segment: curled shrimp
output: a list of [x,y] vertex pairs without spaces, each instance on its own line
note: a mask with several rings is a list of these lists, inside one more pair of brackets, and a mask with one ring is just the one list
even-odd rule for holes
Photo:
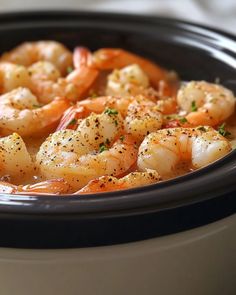
[[141,141],[144,137],[146,135],[161,128],[162,124],[162,114],[156,104],[145,97],[140,95],[135,97],[130,96],[128,97],[119,97],[107,96],[99,97],[92,99],[87,99],[77,103],[77,106],[73,106],[66,111],[58,126],[57,130],[70,129],[76,129],[79,120],[86,117],[92,112],[100,113],[106,109],[120,112],[124,118],[124,128],[125,132],[130,134]]
[[15,194],[34,194],[38,195],[51,194],[65,194],[70,192],[71,191],[71,187],[70,186],[67,182],[62,179],[51,179],[53,180],[49,180],[41,182],[35,184],[21,185],[18,186],[13,184],[1,181],[0,182],[0,193]]
[[138,187],[155,183],[161,181],[161,177],[155,170],[151,170],[149,169],[145,172],[133,172],[119,179],[115,177],[109,176],[103,176],[96,179],[90,181],[87,185],[77,192],[74,194],[86,194],[93,193],[106,192],[113,191]]
[[[55,97],[60,96],[66,97],[67,99],[75,101],[80,100],[89,88],[96,78],[98,74],[98,71],[92,68],[85,66],[83,61],[80,62],[80,66],[78,66],[79,62],[77,58],[76,66],[66,77],[62,77],[61,74],[54,64],[47,61],[40,61],[33,64],[28,68],[31,77],[32,91],[35,93],[42,103],[47,103],[53,100]],[[76,49],[74,54],[76,55]]]
[[[168,114],[176,112],[176,92],[178,83],[176,76],[169,74],[151,62],[126,51],[113,49],[103,49],[99,50],[93,54],[86,48],[82,47],[77,47],[74,51],[74,64],[76,69],[75,73],[79,71],[82,77],[84,72],[83,84],[85,90],[89,88],[95,81],[99,73],[103,70],[110,70],[115,69],[108,77],[108,82],[105,91],[107,95],[118,96],[135,96],[140,94],[154,101],[159,100],[158,104],[164,114]],[[157,90],[151,87],[150,81],[152,85],[156,86]],[[71,73],[71,77],[75,74]]]
[[66,78],[62,77],[60,72],[55,65],[47,61],[40,61],[35,63],[28,67],[7,62],[0,62],[0,93],[6,93],[19,87],[24,87],[28,88],[36,95],[40,102],[45,104],[51,102],[56,96],[65,97],[70,100],[79,100],[82,96],[84,92],[88,89],[90,85],[91,73],[80,70],[73,70]]
[[2,55],[1,61],[6,61],[20,65],[26,66],[27,67],[39,61],[47,61],[55,65],[62,75],[66,75],[68,67],[72,67],[72,53],[62,44],[58,42],[52,41],[39,41],[37,42],[26,42],[20,45],[8,52]]
[[129,65],[135,64],[141,67],[142,70],[147,74],[149,78],[151,83],[156,90],[162,88],[162,96],[175,96],[177,88],[177,81],[176,77],[169,73],[165,70],[149,60],[127,51],[122,49],[112,48],[104,48],[96,51],[93,55],[93,63],[95,67],[101,70],[120,69],[125,67]]
[[[92,54],[87,48],[81,47],[77,47],[75,51],[76,53],[74,56],[74,63],[79,69],[82,65],[83,68],[96,70],[101,71],[113,70],[114,69],[119,70],[123,68],[128,66],[133,65],[140,68],[145,72],[153,87],[158,91],[161,96],[175,97],[177,92],[178,84],[178,80],[176,74],[172,72],[168,72],[157,65],[148,60],[130,52],[121,49],[111,48],[104,48],[98,50]],[[115,71],[116,74],[112,75],[111,81],[112,79],[116,84],[116,75],[120,71]],[[131,83],[133,91],[135,91],[134,83]],[[126,69],[122,73],[123,78],[126,74]],[[145,76],[141,75],[140,78]],[[128,68],[128,73],[130,70]],[[129,79],[130,83],[132,81]],[[144,84],[144,81],[141,82]]]
[[143,70],[140,66],[134,64],[123,68],[119,70],[115,69],[108,77],[106,92],[107,95],[124,96],[133,96],[142,95],[151,100],[157,103],[158,107],[164,114],[168,114],[175,113],[176,111],[177,104],[175,96],[171,97],[164,97],[164,91],[161,86],[164,83],[160,83],[159,92],[150,86],[149,78],[147,74]]
[[133,97],[128,97],[122,98],[124,97],[104,96],[93,98],[89,98],[79,102],[78,101],[76,105],[72,106],[66,110],[58,126],[57,130],[70,129],[76,129],[78,125],[78,120],[84,118],[88,116],[92,113],[102,113],[106,108],[110,108],[118,110],[124,118],[126,116],[128,107],[130,103],[136,99]]
[[135,163],[137,156],[137,149],[134,139],[127,135],[120,138],[119,137],[123,128],[122,127],[123,122],[121,116],[117,113],[112,114],[105,112],[99,115],[92,114],[81,122],[77,130],[64,130],[58,131],[51,135],[41,146],[39,152],[36,157],[38,165],[43,176],[47,178],[64,178],[74,189],[78,189],[87,184],[90,180],[103,175],[112,175],[116,176],[120,175],[129,169]]
[[[37,96],[42,103],[48,103],[58,96],[63,96],[71,100],[79,100],[89,88],[96,78],[98,74],[98,70],[88,66],[89,53],[81,48],[76,48],[72,57],[72,53],[61,44],[53,41],[40,41],[38,42],[27,42],[22,44],[11,51],[4,54],[3,55],[0,60],[3,64],[7,62],[10,63],[14,63],[21,66],[21,80],[17,75],[17,80],[13,75],[11,79],[18,86],[27,87],[31,89]],[[1,66],[0,68],[0,90],[2,89],[1,84],[6,83],[6,79],[1,83]],[[29,71],[25,74],[27,77],[27,83],[23,81],[23,72]],[[75,62],[73,69],[72,58]],[[71,71],[68,75],[68,68]],[[31,81],[28,84],[29,76]],[[11,87],[10,91],[15,88]]]
[[63,113],[68,107],[69,103],[66,99],[62,98],[58,98],[54,100],[50,103],[41,107],[36,97],[31,93],[29,89],[25,88],[18,88],[1,96],[0,97],[0,129],[2,134],[9,134],[13,132],[17,132],[22,136],[26,136],[33,135],[42,130],[48,127],[59,120]]
[[205,127],[203,126],[198,128],[182,128],[164,129],[148,135],[139,147],[138,162],[138,167],[142,172],[146,169],[152,169],[157,171],[163,177],[171,174],[178,163],[182,161],[189,161],[194,169],[201,168],[213,162],[229,153],[231,149],[231,145],[229,141],[218,133],[217,131],[210,127]]
[[0,174],[2,178],[6,175],[10,175],[11,179],[21,179],[33,171],[34,167],[31,157],[27,150],[26,146],[22,138],[18,134],[14,133],[6,137],[0,138]]
[[139,94],[143,94],[150,86],[149,79],[148,75],[136,64],[133,64],[120,69],[115,69],[108,77],[106,92],[107,95],[120,96],[125,96],[129,95],[134,96]]
[[192,81],[182,86],[177,95],[177,100],[179,105],[182,109],[188,113],[186,117],[187,121],[193,126],[205,125],[214,126],[220,123],[226,119],[233,114],[235,107],[235,98],[232,92],[220,85],[210,83],[203,81]]
[[71,100],[80,100],[95,80],[98,74],[98,70],[95,69],[88,66],[88,61],[90,57],[90,53],[86,51],[81,48],[75,48],[73,55],[74,66],[65,78],[61,77],[56,68],[53,64],[46,61],[42,61],[34,64],[28,69],[32,73],[33,89],[40,98],[42,102],[46,103],[52,100],[56,96],[63,96]]
[[[70,83],[68,80],[70,76],[65,77],[67,78],[62,77],[59,71],[52,63],[45,61],[40,61],[35,63],[28,68],[28,71],[30,75],[31,83],[28,88],[30,88],[37,97],[40,103],[46,104],[50,102],[54,99],[59,96],[61,97],[65,97],[69,100],[78,100],[81,96],[82,88],[78,87],[75,84],[76,78]],[[79,80],[81,79],[80,75],[74,70],[73,72],[74,76]]]

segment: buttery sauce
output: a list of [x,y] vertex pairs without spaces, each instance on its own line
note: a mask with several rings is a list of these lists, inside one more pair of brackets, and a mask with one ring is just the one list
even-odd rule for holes
[[[2,181],[6,181],[12,183],[16,185],[25,185],[30,183],[33,184],[43,181],[48,180],[41,175],[39,170],[36,166],[32,174],[22,174],[17,177],[12,177],[9,175],[3,175],[0,179]],[[45,141],[48,136],[48,132],[45,134],[43,134],[39,137],[34,136],[32,137],[27,137],[23,139],[26,145],[27,149],[33,160],[35,163],[36,156],[42,143]],[[176,165],[174,169],[168,175],[163,177],[162,180],[168,180],[179,176],[184,175],[195,170],[189,162],[183,161]],[[236,117],[235,112],[226,122],[226,129],[230,134],[228,138],[232,145],[232,149],[236,149]],[[122,177],[132,172],[138,171],[136,165],[133,165]]]
[[[35,168],[34,173],[30,175],[25,175],[22,179],[22,175],[17,179],[13,179],[8,175],[1,177],[1,180],[8,181],[13,183],[17,185],[23,184],[23,185],[31,183],[35,183],[46,180],[40,173],[38,169]],[[39,138],[35,137],[31,137],[25,138],[25,142],[28,150],[33,160],[34,161],[41,145],[46,139],[49,135],[43,135]],[[162,178],[164,180],[168,180],[176,177],[181,176],[194,171],[195,170],[189,162],[183,161],[176,165],[174,171],[173,169],[169,175]],[[232,147],[232,149],[236,149],[236,118],[235,113],[226,121],[227,130],[230,132],[230,140]],[[123,176],[127,175],[129,173],[138,171],[136,165],[132,166]]]

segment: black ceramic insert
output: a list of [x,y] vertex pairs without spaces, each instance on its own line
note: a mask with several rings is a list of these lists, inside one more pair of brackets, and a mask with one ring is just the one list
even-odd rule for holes
[[[53,197],[21,196],[0,195],[0,225],[1,229],[0,246],[32,248],[45,248],[80,247],[104,245],[128,242],[174,233],[206,224],[235,213],[236,209],[236,155],[233,150],[229,155],[206,168],[172,180],[146,187],[97,195]],[[221,83],[236,92],[236,80],[235,76],[236,62],[236,38],[224,32],[185,22],[155,17],[84,12],[29,12],[5,14],[0,15],[0,41],[0,54],[24,41],[48,39],[60,41],[72,49],[78,45],[87,46],[93,50],[103,47],[120,47],[134,52],[155,61],[166,68],[176,70],[183,80],[203,80],[214,81],[219,78]]]

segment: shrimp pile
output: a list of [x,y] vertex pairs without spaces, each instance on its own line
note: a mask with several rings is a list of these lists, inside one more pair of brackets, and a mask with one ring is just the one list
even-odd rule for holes
[[204,167],[227,155],[233,149],[236,136],[236,131],[231,132],[236,124],[235,115],[235,98],[233,92],[221,85],[203,81],[193,81],[181,83],[176,73],[163,68],[153,61],[119,48],[103,48],[93,52],[82,46],[76,47],[73,52],[61,43],[54,41],[24,42],[0,56],[0,193],[26,195],[78,195],[114,191],[155,184],[193,171]]

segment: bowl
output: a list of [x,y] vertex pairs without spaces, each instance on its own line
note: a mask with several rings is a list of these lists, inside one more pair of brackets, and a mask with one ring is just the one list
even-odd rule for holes
[[[6,257],[14,264],[10,258],[13,253],[18,257],[18,262],[28,258],[19,249],[32,249],[27,252],[38,257],[33,264],[38,265],[38,259],[43,259],[45,253],[51,253],[56,260],[66,254],[66,259],[78,258],[78,266],[83,253],[87,259],[92,252],[102,256],[107,249],[117,254],[127,250],[121,258],[132,257],[132,249],[145,248],[141,255],[150,255],[150,249],[162,247],[159,243],[164,243],[167,248],[186,241],[195,247],[191,254],[192,258],[197,246],[196,240],[203,239],[206,247],[210,247],[213,240],[204,237],[214,235],[213,233],[223,227],[229,229],[227,241],[236,246],[236,240],[232,236],[232,228],[236,229],[235,213],[236,209],[236,150],[225,157],[204,168],[180,177],[160,183],[144,187],[96,195],[66,196],[41,196],[31,195],[23,196],[0,194],[0,223],[1,227],[0,246],[5,248],[0,257]],[[0,38],[5,41],[0,43],[0,52],[4,52],[24,41],[45,40],[52,39],[63,43],[72,49],[78,45],[86,46],[93,50],[103,47],[120,47],[148,58],[167,68],[176,70],[183,81],[194,80],[206,80],[212,82],[219,78],[222,84],[236,92],[236,80],[234,80],[236,64],[236,38],[230,34],[211,28],[183,21],[152,16],[70,11],[40,11],[36,12],[0,14]],[[130,294],[145,294],[142,287],[124,286],[113,265],[110,269],[113,280],[117,274],[120,288],[115,289],[103,288],[100,294],[120,294],[128,289]],[[144,269],[152,274],[155,269],[160,271],[157,260],[167,256],[162,253],[156,261],[155,268],[150,270],[146,264]],[[94,294],[94,290],[77,278],[84,287],[83,294]],[[185,258],[183,264],[185,275],[193,269]],[[224,235],[220,230],[216,240],[221,241],[223,249],[230,251],[222,241]],[[223,283],[228,285],[229,292],[233,291],[233,281],[231,277]],[[208,287],[204,287],[200,290],[209,290],[213,293],[195,293],[199,294],[221,294],[213,291],[213,284]],[[150,284],[161,283],[163,278],[156,276]],[[7,282],[4,295],[13,293]],[[100,263],[98,269],[89,270],[103,280],[99,275]],[[170,294],[170,287],[166,286],[161,294]],[[178,255],[186,253],[186,247],[180,247]],[[42,278],[45,271],[50,275],[49,266],[44,260],[48,268],[41,271]],[[104,258],[116,261],[115,254]],[[200,272],[204,264],[195,262]],[[127,267],[132,273],[132,261]],[[156,294],[154,289],[150,289],[148,294]],[[193,239],[190,233],[196,233],[197,237]],[[13,249],[19,252],[7,252],[7,249]],[[178,274],[174,280],[178,286]],[[50,294],[45,286],[44,294]],[[219,255],[222,261],[224,250]],[[33,267],[32,271],[36,276],[37,272]],[[8,268],[9,278],[12,268]],[[62,292],[62,286],[56,292]],[[25,291],[18,294],[30,294]],[[204,276],[199,275],[200,282]],[[76,285],[76,277],[72,283]],[[177,242],[178,236],[182,242]],[[0,274],[2,264],[0,259]],[[72,291],[66,294],[76,294]],[[83,252],[76,252],[79,248]],[[166,259],[161,265],[165,265]],[[216,271],[220,271],[220,265]],[[18,290],[30,290],[22,288]],[[89,272],[85,272],[89,277]]]

